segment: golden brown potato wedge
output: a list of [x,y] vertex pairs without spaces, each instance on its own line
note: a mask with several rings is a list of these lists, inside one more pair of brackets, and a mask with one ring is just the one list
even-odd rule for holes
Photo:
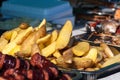
[[35,42],[35,35],[34,37],[35,32],[32,32],[23,42],[21,45],[21,47],[20,52],[27,56],[30,56],[31,54],[30,55],[32,47],[32,46]]
[[40,38],[44,37],[45,36],[47,32],[46,31],[46,25],[44,25],[40,27],[34,32],[37,32],[33,35],[35,36],[35,41]]
[[36,41],[40,38],[44,37],[46,34],[46,30],[45,26],[41,26],[43,27],[37,28],[39,29],[33,32],[22,42],[21,47],[21,51],[20,49],[21,53],[24,53],[24,55],[28,56],[32,55],[30,54],[31,52],[32,46],[35,42],[36,44]]
[[15,48],[17,44],[13,41],[9,43],[2,49],[2,53],[5,54],[9,54],[11,51],[12,50]]
[[51,34],[47,34],[47,35],[43,37],[38,39],[36,42],[38,44],[44,43],[43,44],[50,40]]
[[94,61],[92,62],[96,62],[97,57],[98,53],[97,49],[95,48],[91,48],[85,57],[87,58],[91,58],[90,59]]
[[18,34],[17,31],[13,31],[11,35],[11,37],[10,42],[14,40]]
[[46,47],[41,50],[42,55],[46,57],[48,57],[52,55],[54,51],[55,53],[56,49],[56,42],[54,42],[52,43]]
[[28,35],[34,30],[32,29],[34,28],[30,27],[26,29],[21,31],[16,37],[14,40],[14,42],[18,43],[16,44],[21,44],[24,40],[24,38],[25,40],[27,36],[28,38]]
[[57,58],[56,61],[58,66],[65,68],[68,68],[72,65],[70,64],[65,63],[65,61],[62,55],[61,57]]
[[53,56],[56,58],[58,58],[62,56],[60,52],[57,50],[53,53]]
[[82,56],[86,54],[89,50],[90,48],[90,44],[87,42],[78,42],[74,47],[73,45],[72,51],[74,54],[74,55],[78,56]]
[[40,51],[44,48],[45,48],[45,46],[42,42],[41,44],[38,44]]
[[3,48],[8,44],[8,40],[6,40],[6,39],[1,37],[0,40],[0,50],[1,52]]
[[60,50],[61,49],[65,48],[68,44],[70,40],[72,32],[72,28],[73,28],[71,21],[67,20],[69,21],[66,21],[66,22],[60,31],[59,35],[56,41],[56,49]]
[[46,43],[48,45],[53,42],[57,40],[58,36],[58,34],[59,34],[57,30],[53,30],[55,31],[52,31],[50,40]]
[[58,36],[58,34],[59,34],[57,30],[55,30],[50,34],[52,35],[51,38],[50,42],[52,43],[53,42],[57,40]]
[[55,30],[51,32],[51,36],[49,40],[45,43],[46,46],[57,40],[59,32],[58,34],[58,30]]

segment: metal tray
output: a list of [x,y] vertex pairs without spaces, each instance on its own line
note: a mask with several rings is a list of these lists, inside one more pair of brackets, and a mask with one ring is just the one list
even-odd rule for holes
[[[86,41],[93,44],[97,45],[101,44],[99,43],[94,42],[96,38],[97,39],[101,39],[100,38],[99,36],[89,36],[92,34],[88,33],[84,33],[79,35],[74,36],[77,41]],[[120,49],[120,45],[115,45],[114,43],[114,45],[111,43],[107,43],[106,41],[108,40],[104,41],[107,45],[117,48],[119,51]]]
[[119,72],[120,70],[120,63],[116,63],[114,64],[113,64],[109,66],[99,69],[101,70],[91,71],[85,71],[73,69],[69,69],[59,68],[61,71],[69,73],[69,72],[73,74],[73,73],[77,75],[73,77],[75,78],[72,79],[77,80],[95,80],[106,77],[115,73]]
[[[115,63],[103,68],[102,68],[98,70],[92,71],[88,71],[73,69],[67,69],[59,67],[60,70],[66,72],[68,72],[69,74],[69,72],[72,73],[76,74],[76,76],[74,76],[74,79],[77,80],[95,80],[103,78],[111,75],[120,71],[120,63],[118,62],[119,63]],[[80,41],[86,41],[88,40],[82,39],[80,38],[83,37],[86,33],[83,34],[74,36],[73,36],[75,39],[74,38],[75,42]],[[91,45],[99,46],[100,44],[99,43],[97,44],[91,41],[88,41]],[[116,46],[112,46],[114,47],[118,50],[120,51],[120,47]],[[113,45],[108,45],[111,46]],[[82,76],[79,76],[80,75]]]

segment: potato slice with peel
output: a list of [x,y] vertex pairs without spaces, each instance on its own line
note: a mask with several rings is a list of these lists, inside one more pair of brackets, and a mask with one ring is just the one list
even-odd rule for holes
[[50,39],[51,35],[52,34],[47,34],[47,35],[43,37],[38,39],[36,42],[37,44],[44,43],[45,43]]
[[88,53],[88,54],[84,57],[89,58],[92,60],[94,61],[92,62],[96,62],[98,52],[96,48],[91,48]]
[[72,32],[72,27],[73,29],[71,21],[67,20],[69,21],[66,21],[66,22],[60,31],[59,35],[56,41],[56,49],[60,50],[61,49],[65,48],[68,44],[70,40]]
[[68,68],[72,65],[71,64],[67,64],[64,59],[63,56],[60,56],[60,57],[56,59],[57,65],[58,66],[62,67],[63,68]]
[[21,45],[20,53],[22,53],[26,56],[30,56],[31,54],[30,55],[32,46],[35,42],[35,35],[34,37],[35,32],[32,32],[23,42]]
[[78,56],[82,56],[86,54],[89,50],[90,48],[90,44],[87,42],[78,42],[78,44],[74,46],[73,45],[72,51],[74,55]]
[[34,35],[35,37],[35,41],[36,41],[40,38],[44,37],[45,36],[47,32],[46,31],[46,26],[42,26],[37,30],[36,30]]
[[32,47],[33,44],[37,42],[36,41],[40,38],[44,37],[46,34],[46,30],[45,26],[42,26],[42,27],[38,29],[38,30],[33,32],[22,42],[21,47],[21,51],[20,49],[21,53],[23,53],[25,58],[25,55],[27,57],[31,55],[31,51]]
[[72,48],[70,48],[66,50],[63,52],[63,57],[66,63],[70,63],[68,64],[72,63],[73,57],[73,55]]
[[39,48],[38,44],[34,43],[32,46],[31,52],[31,56],[35,54],[36,53],[41,53]]
[[105,53],[106,54],[108,58],[113,57],[114,57],[114,54],[113,53],[107,44],[103,43],[101,43],[100,46],[104,49]]
[[46,47],[41,50],[42,55],[46,57],[50,56],[54,53],[52,52],[55,52],[56,48],[56,42],[54,42],[52,43]]
[[88,68],[92,67],[94,63],[93,62],[90,58],[81,57],[83,58],[78,57],[74,57],[73,60],[74,65],[77,69],[82,68]]

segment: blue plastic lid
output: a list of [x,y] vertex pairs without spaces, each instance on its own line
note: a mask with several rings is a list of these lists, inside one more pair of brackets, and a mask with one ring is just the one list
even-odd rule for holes
[[59,5],[67,3],[65,1],[57,0],[35,0],[37,1],[33,0],[10,0],[7,2],[11,2],[9,3],[19,5],[25,6],[29,6],[37,8],[41,8],[45,9],[46,8],[50,8],[55,7]]

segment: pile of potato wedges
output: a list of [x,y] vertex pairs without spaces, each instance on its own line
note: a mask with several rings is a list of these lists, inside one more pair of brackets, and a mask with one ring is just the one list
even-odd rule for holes
[[38,26],[34,27],[26,23],[22,23],[17,27],[11,30],[9,30],[3,33],[0,38],[0,51],[4,54],[8,54],[13,56],[17,56],[29,59],[33,54],[38,53],[45,57],[58,66],[69,69],[67,68],[82,70],[90,71],[99,70],[99,69],[115,63],[118,62],[120,62],[120,52],[116,48],[106,45],[108,44],[102,43],[98,46],[94,46],[89,43],[90,42],[84,41],[74,41],[73,37],[72,36],[73,27],[71,21],[69,20],[67,20],[61,29],[62,30],[53,30],[53,31],[48,33],[46,29],[46,19],[43,19],[41,23]]

